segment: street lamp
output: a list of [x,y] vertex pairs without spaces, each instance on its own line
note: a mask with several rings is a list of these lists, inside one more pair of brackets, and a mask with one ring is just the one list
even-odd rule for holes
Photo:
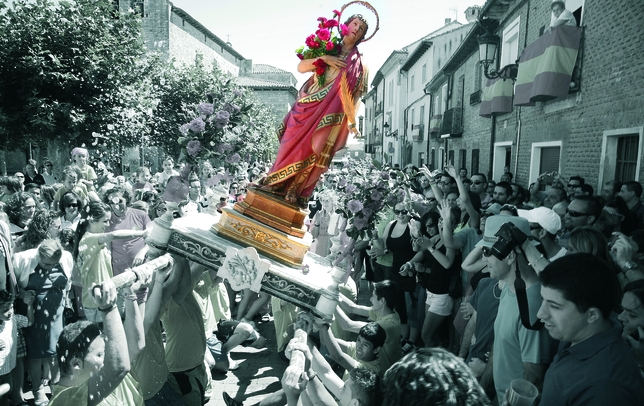
[[387,137],[392,137],[397,140],[398,138],[398,130],[396,130],[390,133],[388,130],[389,130],[389,125],[386,121],[383,126],[385,135]]
[[511,64],[507,65],[498,71],[490,66],[494,64],[494,62],[500,40],[499,36],[494,34],[486,29],[485,33],[478,37],[479,49],[479,61],[483,64],[485,77],[489,79],[495,79],[499,78],[506,79],[510,79],[514,82],[516,79],[518,71],[518,64]]

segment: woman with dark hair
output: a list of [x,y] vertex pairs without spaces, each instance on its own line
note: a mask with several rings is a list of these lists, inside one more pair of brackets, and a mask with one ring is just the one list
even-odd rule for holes
[[6,176],[2,176],[0,179],[0,201],[5,202],[3,203],[8,203],[12,195],[22,190],[22,186],[18,178],[14,176],[10,177]]
[[7,203],[5,210],[9,218],[12,236],[16,237],[24,233],[35,212],[36,206],[35,198],[30,193],[22,192],[18,192],[13,194]]
[[56,193],[56,188],[51,185],[46,184],[39,187],[41,191],[40,196],[43,203],[49,210],[53,210],[54,197]]
[[15,251],[19,252],[38,247],[39,244],[46,239],[54,239],[58,237],[61,227],[60,219],[54,211],[38,209],[33,216],[28,228],[24,234],[16,240]]
[[439,328],[451,313],[454,305],[454,299],[450,295],[450,283],[456,272],[460,271],[460,254],[457,261],[457,250],[446,248],[442,240],[441,229],[445,221],[451,221],[453,226],[457,217],[460,212],[458,208],[446,208],[441,209],[441,213],[451,212],[447,219],[441,219],[435,212],[428,212],[421,220],[421,230],[425,236],[417,242],[423,249],[412,261],[421,263],[420,267],[415,265],[418,275],[419,282],[426,291],[425,318],[422,327],[421,336],[426,347],[438,346],[439,341],[436,336]]
[[82,217],[77,226],[73,256],[77,266],[73,269],[81,275],[74,274],[73,279],[83,287],[82,296],[82,302],[85,313],[87,319],[94,322],[100,322],[100,314],[91,295],[89,288],[113,277],[111,255],[106,243],[118,239],[130,239],[147,236],[148,230],[117,230],[105,234],[105,230],[111,221],[111,207],[101,202],[90,202],[83,210]]
[[79,196],[72,192],[67,192],[60,198],[60,211],[61,229],[69,229],[76,230],[78,223],[81,218],[81,213],[83,209],[83,204]]
[[471,371],[460,358],[441,348],[423,348],[406,356],[390,368],[385,374],[382,386],[384,390],[382,406],[489,406],[491,403],[478,383]]

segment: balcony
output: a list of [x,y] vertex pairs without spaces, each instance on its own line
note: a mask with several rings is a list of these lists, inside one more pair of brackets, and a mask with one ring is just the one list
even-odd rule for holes
[[481,90],[477,90],[477,91],[471,94],[470,97],[470,105],[475,105],[481,102],[481,95],[482,91]]
[[440,131],[441,138],[452,138],[461,137],[463,133],[462,117],[463,113],[463,108],[453,108],[449,109],[444,113]]
[[432,116],[430,120],[430,125],[429,132],[432,138],[437,138],[439,133],[440,133],[441,128],[441,124],[443,116],[442,114],[437,114],[433,116]]
[[383,110],[383,102],[378,102],[375,108],[375,114],[376,116],[382,114]]
[[423,140],[423,127],[422,123],[417,125],[412,125],[411,135],[412,137],[412,141],[415,142],[422,142]]

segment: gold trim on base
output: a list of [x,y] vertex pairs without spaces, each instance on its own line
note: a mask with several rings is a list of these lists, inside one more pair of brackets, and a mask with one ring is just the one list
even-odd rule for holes
[[292,236],[268,226],[254,219],[241,214],[237,211],[229,208],[223,208],[220,220],[212,226],[212,231],[243,246],[251,246],[255,248],[260,252],[284,264],[297,267],[301,266],[310,246],[312,242],[311,235],[307,233],[304,238],[300,238]]
[[283,197],[254,188],[248,188],[247,193],[243,201],[239,202],[234,205],[234,210],[247,216],[251,217],[261,223],[281,231],[292,236],[303,238],[307,232],[304,226],[304,221],[309,211],[300,208],[296,205],[291,204],[285,201]]

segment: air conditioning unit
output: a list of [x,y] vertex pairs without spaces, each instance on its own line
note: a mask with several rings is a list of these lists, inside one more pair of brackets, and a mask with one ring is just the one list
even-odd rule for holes
[[411,131],[412,141],[417,142],[419,142],[423,140],[423,126],[420,124],[416,125],[413,125]]

